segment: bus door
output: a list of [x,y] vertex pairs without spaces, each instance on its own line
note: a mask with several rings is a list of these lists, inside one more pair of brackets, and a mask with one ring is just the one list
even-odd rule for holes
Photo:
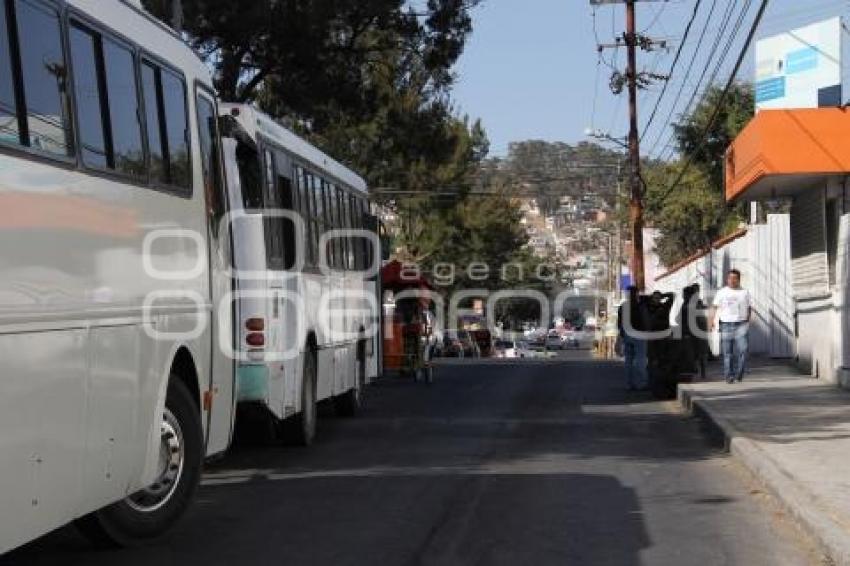
[[231,440],[235,413],[235,360],[227,346],[233,345],[233,301],[222,302],[232,294],[234,287],[231,268],[234,264],[231,226],[228,217],[229,205],[222,162],[221,141],[218,130],[218,115],[214,97],[205,90],[198,89],[196,102],[208,219],[209,264],[211,296],[213,307],[210,321],[212,340],[209,364],[209,390],[204,396],[204,405],[207,410],[207,454],[212,455],[226,450]]
[[276,384],[270,392],[270,403],[277,408],[281,417],[285,417],[291,407],[295,407],[296,385],[296,373],[291,367],[286,371],[287,354],[300,348],[300,339],[296,321],[298,320],[297,305],[293,299],[298,293],[298,280],[294,274],[296,259],[296,225],[293,219],[295,200],[292,176],[293,164],[289,156],[278,150],[264,149],[265,184],[266,238],[270,276],[267,284],[269,321],[269,346],[268,350],[272,357],[270,364],[271,381]]

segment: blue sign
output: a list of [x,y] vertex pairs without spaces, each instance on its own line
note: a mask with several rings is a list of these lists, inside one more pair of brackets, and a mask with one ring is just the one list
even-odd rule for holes
[[760,103],[786,97],[786,77],[779,77],[756,82],[756,102]]
[[812,47],[802,49],[788,53],[786,64],[786,72],[788,75],[805,72],[816,69],[819,64],[819,55],[818,50]]

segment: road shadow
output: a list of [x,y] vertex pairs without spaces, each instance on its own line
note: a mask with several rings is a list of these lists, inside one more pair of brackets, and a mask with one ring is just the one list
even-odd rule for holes
[[[403,380],[384,380],[368,389],[364,410],[358,419],[326,418],[320,421],[319,443],[312,448],[236,445],[226,458],[209,466],[196,504],[176,530],[161,542],[135,550],[94,551],[72,528],[64,528],[0,559],[2,566],[34,565],[237,564],[397,565],[418,564],[640,564],[639,553],[651,545],[637,493],[603,468],[617,462],[673,464],[716,457],[692,427],[671,427],[671,421],[684,418],[643,396],[626,393],[619,377],[622,366],[608,362],[581,361],[557,365],[529,364],[523,368],[490,366],[441,368],[432,385]],[[576,471],[585,461],[603,469],[601,473]],[[726,499],[709,495],[699,505],[722,505]]]
[[599,564],[638,565],[640,551],[650,545],[636,494],[611,476],[579,474],[521,475],[480,473],[460,468],[404,473],[377,471],[371,476],[341,474],[331,477],[280,476],[239,485],[206,486],[201,492],[198,504],[178,529],[164,541],[144,548],[94,552],[87,543],[65,528],[0,560],[3,565],[170,565],[291,564],[296,565],[499,564]]

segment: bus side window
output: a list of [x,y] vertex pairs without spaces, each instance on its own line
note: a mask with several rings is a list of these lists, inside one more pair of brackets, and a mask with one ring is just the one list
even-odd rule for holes
[[284,268],[285,261],[283,243],[283,220],[279,215],[282,206],[280,196],[276,184],[277,177],[275,169],[274,155],[267,149],[264,153],[265,177],[265,210],[272,214],[265,217],[264,224],[266,240],[267,263],[268,269],[279,270]]
[[297,189],[298,203],[298,210],[303,222],[305,229],[303,248],[303,252],[305,255],[305,264],[310,265],[315,264],[315,258],[310,245],[314,228],[311,221],[310,198],[306,183],[306,171],[300,166],[294,167],[294,176]]
[[69,32],[81,146],[82,163],[90,167],[114,171],[138,178],[146,177],[146,165],[139,114],[139,103],[135,67],[135,56],[130,49],[77,22],[73,22]]
[[[310,186],[310,190],[313,196],[313,200],[316,205],[314,225],[316,229],[313,235],[313,246],[315,246],[317,262],[321,257],[318,247],[322,236],[328,231],[328,223],[329,215],[328,203],[322,187],[321,179],[315,174],[309,174]],[[324,257],[328,267],[333,267],[334,255],[325,250]]]
[[72,156],[72,141],[67,93],[67,72],[62,41],[59,13],[46,5],[29,0],[3,0],[0,4],[0,24],[6,44],[0,48],[0,109],[0,140],[25,146],[48,154],[65,157]]
[[188,119],[185,84],[182,78],[150,61],[144,60],[142,64],[142,86],[148,137],[148,148],[151,164],[151,179],[154,183],[175,188],[184,194],[191,194],[192,188],[191,165],[189,148]]
[[[277,183],[279,194],[281,209],[289,213],[295,212],[295,198],[292,181],[286,174],[292,170],[288,156],[276,151],[275,156],[276,168],[278,172]],[[295,226],[291,218],[282,218],[282,240],[284,260],[284,269],[290,270],[295,266],[297,246]]]

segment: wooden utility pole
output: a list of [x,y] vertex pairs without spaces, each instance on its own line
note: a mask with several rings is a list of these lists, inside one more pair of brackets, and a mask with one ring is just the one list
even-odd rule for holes
[[628,54],[628,64],[626,74],[628,86],[630,124],[628,145],[629,147],[630,173],[629,177],[631,234],[633,250],[632,259],[632,272],[634,285],[640,290],[645,289],[645,276],[643,234],[643,191],[640,162],[640,139],[638,122],[637,75],[637,61],[636,54],[638,45],[636,25],[635,0],[626,0],[626,33],[625,38]]
[[[638,90],[642,84],[654,79],[665,79],[662,77],[639,73],[637,66],[637,52],[639,48],[649,51],[658,46],[666,47],[666,43],[653,41],[638,34],[636,20],[636,4],[638,0],[590,0],[591,5],[614,4],[624,3],[626,8],[626,30],[622,38],[613,44],[600,45],[597,49],[627,47],[627,68],[624,77],[615,76],[612,80],[612,85],[626,83],[629,100],[629,116],[630,120],[628,139],[630,210],[630,228],[632,244],[632,255],[631,268],[633,283],[640,291],[646,289],[643,236],[644,220],[643,198],[644,190],[641,172],[640,137],[638,118]],[[640,0],[645,2],[662,0]],[[617,78],[624,79],[621,83]]]

